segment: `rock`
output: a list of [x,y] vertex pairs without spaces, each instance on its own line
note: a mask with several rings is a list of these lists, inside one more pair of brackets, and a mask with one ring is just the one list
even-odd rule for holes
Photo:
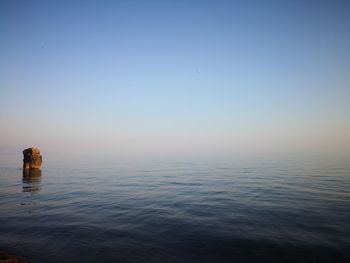
[[33,147],[31,148],[25,149],[23,152],[24,157],[23,162],[23,169],[40,169],[42,162],[42,157],[38,148]]
[[9,254],[4,251],[0,251],[0,263],[28,263],[30,262],[20,257],[12,255]]
[[41,179],[42,171],[39,169],[23,169],[23,176],[22,180],[23,182],[23,186],[22,191],[25,192],[35,193],[41,191]]
[[23,178],[36,178],[41,177],[42,173],[43,172],[39,169],[23,169]]

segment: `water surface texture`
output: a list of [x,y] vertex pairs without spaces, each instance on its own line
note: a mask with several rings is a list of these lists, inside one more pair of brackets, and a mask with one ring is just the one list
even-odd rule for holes
[[55,164],[45,163],[41,174],[23,174],[20,165],[1,165],[0,173],[0,249],[28,258],[35,262],[350,262],[350,163],[342,159],[327,160],[240,160],[234,159],[227,161],[184,161],[130,162],[112,161],[99,163],[95,162]]

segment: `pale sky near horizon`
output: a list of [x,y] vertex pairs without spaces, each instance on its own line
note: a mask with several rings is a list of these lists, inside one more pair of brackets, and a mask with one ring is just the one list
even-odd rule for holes
[[63,151],[130,154],[142,154],[244,152],[305,152],[350,151],[350,1],[104,1],[6,1],[0,0],[0,154],[35,145],[46,151]]

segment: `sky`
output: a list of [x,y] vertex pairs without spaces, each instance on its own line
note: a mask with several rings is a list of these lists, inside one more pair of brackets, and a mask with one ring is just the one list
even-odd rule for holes
[[146,155],[259,152],[350,152],[350,1],[342,1],[164,1],[10,1],[0,0],[0,154],[21,150],[26,147],[37,146],[45,152],[106,153],[125,155],[132,154]]

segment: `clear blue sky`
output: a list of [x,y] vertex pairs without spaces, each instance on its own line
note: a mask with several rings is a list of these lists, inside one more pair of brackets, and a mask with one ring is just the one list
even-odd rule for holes
[[0,153],[36,145],[47,151],[59,150],[131,153],[148,154],[259,151],[345,151],[350,149],[350,1],[117,1],[2,1],[0,6]]

